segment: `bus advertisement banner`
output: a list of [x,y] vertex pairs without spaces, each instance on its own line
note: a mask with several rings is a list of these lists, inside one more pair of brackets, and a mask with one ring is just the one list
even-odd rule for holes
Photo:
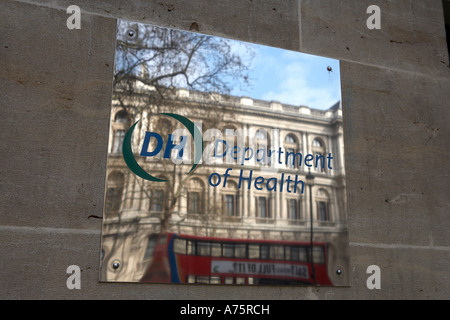
[[261,276],[273,276],[308,279],[308,269],[306,265],[273,263],[251,262],[228,261],[224,260],[212,260],[211,265],[211,274],[234,274],[238,275]]

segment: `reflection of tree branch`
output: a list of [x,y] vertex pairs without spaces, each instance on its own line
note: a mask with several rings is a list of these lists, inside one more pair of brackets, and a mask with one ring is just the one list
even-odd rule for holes
[[[231,52],[231,42],[226,40],[203,35],[147,26],[138,25],[140,37],[133,42],[122,36],[129,25],[122,21],[118,29],[117,52],[118,63],[116,63],[115,82],[118,83],[126,79],[133,80],[146,80],[142,82],[151,86],[175,84],[174,80],[178,76],[183,76],[188,86],[192,88],[218,90],[228,90],[225,78],[230,77],[235,79],[239,78],[243,83],[248,81],[246,74],[248,68],[242,57]],[[139,74],[136,69],[144,64],[148,71],[149,75],[147,79],[131,77]],[[248,50],[250,58],[252,53]]]
[[[217,127],[228,116],[232,114],[232,109],[219,104],[196,109],[176,99],[174,88],[187,87],[192,90],[223,93],[231,91],[230,79],[240,79],[242,83],[248,83],[247,66],[239,56],[231,53],[231,43],[225,40],[208,36],[141,25],[137,26],[121,21],[118,28],[114,82],[113,100],[128,113],[133,122],[143,117],[144,111],[151,115],[159,114],[162,110],[166,112],[171,111],[185,112],[193,119],[201,120],[209,128]],[[165,196],[160,214],[160,233],[169,230],[171,223],[180,225],[189,219],[189,208],[183,208],[180,204],[182,197],[187,197],[189,179],[193,177],[197,171],[187,174],[188,166],[176,165],[161,157],[159,164],[160,173],[169,181],[157,184],[135,177],[134,182],[139,189],[139,195],[128,188],[123,190],[125,199],[138,197],[141,204],[138,210],[142,209],[142,199],[146,197],[151,202],[153,188],[162,189]],[[123,259],[125,241],[131,221],[124,221],[123,210],[119,210],[117,221],[105,217],[104,225],[108,230],[109,251],[103,257],[102,278],[107,280],[107,270],[111,259],[118,258]],[[218,204],[204,193],[203,205],[203,214],[198,217],[207,227],[220,219]],[[138,38],[128,42],[124,31],[131,25],[138,29]],[[137,227],[141,218],[136,214],[132,223]],[[124,181],[130,185],[133,177],[131,173]],[[178,213],[179,219],[172,219],[173,213]],[[186,210],[186,215],[182,215],[181,210]],[[151,211],[152,207],[144,209]],[[120,271],[117,276],[122,277]],[[198,164],[196,170],[202,165]]]
[[124,41],[120,39],[116,41],[116,48],[124,50],[129,49],[135,49],[138,51],[147,50],[153,52],[162,52],[168,50],[172,50],[175,48],[172,46],[147,46],[141,42],[136,43]]

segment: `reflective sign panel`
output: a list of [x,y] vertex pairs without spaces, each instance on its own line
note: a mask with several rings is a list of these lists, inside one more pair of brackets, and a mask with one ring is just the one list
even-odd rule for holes
[[348,251],[343,126],[339,61],[220,38],[119,20],[117,39],[115,72],[111,112],[102,235],[100,281],[117,282],[206,284],[348,286]]

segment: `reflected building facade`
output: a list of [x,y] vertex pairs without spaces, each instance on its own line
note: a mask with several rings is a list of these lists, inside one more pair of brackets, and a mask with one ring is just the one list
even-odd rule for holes
[[[131,95],[115,90],[112,108],[108,154],[105,205],[103,220],[101,281],[139,282],[143,277],[152,261],[158,236],[163,232],[169,232],[221,239],[256,239],[298,242],[324,242],[328,244],[328,272],[333,285],[346,284],[347,275],[336,275],[336,269],[348,270],[346,198],[342,109],[340,101],[325,111],[248,98],[178,89],[171,90],[161,102],[153,104],[146,98],[155,93],[153,88],[136,84]],[[184,128],[179,122],[160,113],[177,113],[193,121],[203,131],[204,153],[217,156],[210,161],[203,161],[190,175],[186,174],[193,164],[163,164],[162,154],[152,157],[140,157],[139,153],[144,143],[146,132],[158,132],[162,137]],[[167,182],[146,181],[137,176],[127,167],[122,154],[122,144],[128,130],[139,119],[132,137],[133,149],[136,160],[143,169]],[[313,185],[307,183],[306,177],[310,172],[314,177]],[[212,134],[222,132],[221,140]],[[150,143],[148,150],[153,150],[156,145]],[[308,154],[313,160],[306,162]],[[265,183],[255,184],[256,179]],[[250,148],[254,154],[250,158]],[[183,157],[189,157],[188,151]]]

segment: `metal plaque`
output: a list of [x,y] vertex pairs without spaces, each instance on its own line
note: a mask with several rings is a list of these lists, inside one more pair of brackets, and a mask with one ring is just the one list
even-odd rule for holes
[[344,143],[339,61],[268,47],[198,34],[119,20],[105,187],[105,198],[102,228],[100,282],[121,282],[203,284],[348,286],[349,278]]

